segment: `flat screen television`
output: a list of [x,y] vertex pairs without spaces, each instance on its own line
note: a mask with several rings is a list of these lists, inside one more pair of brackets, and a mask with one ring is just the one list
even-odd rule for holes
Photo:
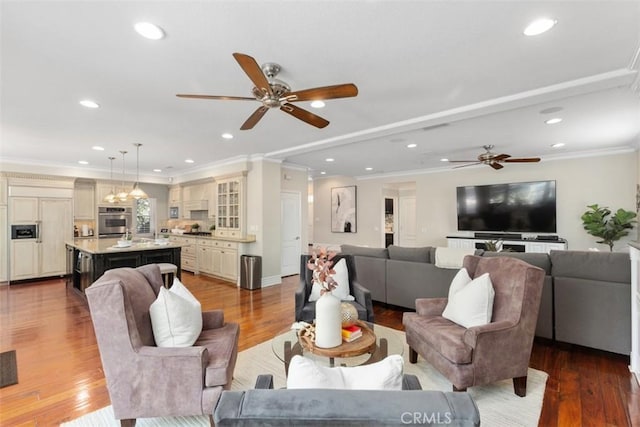
[[537,181],[486,185],[457,187],[457,214],[458,230],[463,231],[518,232],[556,233],[556,181]]

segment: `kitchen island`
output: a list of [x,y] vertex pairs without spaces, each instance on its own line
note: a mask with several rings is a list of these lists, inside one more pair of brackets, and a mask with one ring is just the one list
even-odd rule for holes
[[153,239],[133,239],[131,246],[121,247],[117,244],[118,239],[101,238],[99,239],[76,239],[66,242],[67,252],[67,263],[72,282],[73,288],[82,293],[89,286],[107,270],[122,267],[134,267],[154,263],[170,263],[178,266],[177,277],[181,277],[181,244],[173,242],[165,242],[157,245]]

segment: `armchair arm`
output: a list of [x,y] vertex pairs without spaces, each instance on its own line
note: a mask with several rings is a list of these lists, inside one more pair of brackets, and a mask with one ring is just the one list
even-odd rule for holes
[[463,341],[472,348],[476,348],[479,340],[480,340],[485,336],[492,335],[497,336],[501,334],[507,333],[511,330],[513,330],[517,327],[512,322],[505,321],[501,321],[492,323],[484,325],[467,328],[463,336]]
[[303,277],[299,283],[298,288],[295,293],[295,321],[299,321],[302,320],[302,310],[304,306],[307,299],[306,290],[306,285]]
[[207,311],[202,312],[203,326],[203,330],[212,329],[216,329],[224,326],[224,314],[223,310],[213,310]]
[[419,298],[415,300],[416,310],[417,314],[423,316],[441,316],[447,304],[448,300],[447,298]]
[[261,374],[263,375],[258,375],[254,389],[273,389],[273,375],[269,374]]
[[417,376],[410,374],[404,374],[403,377],[402,386],[402,390],[422,390],[422,389],[421,385]]
[[367,317],[366,321],[373,323],[374,321],[374,315],[371,294],[369,290],[360,284],[357,280],[352,280],[352,291],[354,295],[355,301],[362,305],[366,308],[367,313]]

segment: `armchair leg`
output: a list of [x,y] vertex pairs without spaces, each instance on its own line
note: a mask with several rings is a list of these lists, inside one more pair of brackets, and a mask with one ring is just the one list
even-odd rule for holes
[[215,427],[215,425],[214,420],[212,415],[210,415],[208,416],[209,422],[210,427]]
[[515,394],[519,396],[520,397],[525,397],[526,393],[527,381],[527,376],[522,376],[524,377],[519,377],[513,378],[513,382],[514,390]]
[[455,392],[465,392],[467,391],[467,387],[459,388],[458,388],[454,385],[453,384],[452,389]]
[[135,427],[136,421],[135,417],[134,419],[121,419],[120,422],[121,427]]
[[417,353],[412,347],[409,347],[409,359],[410,363],[414,364],[417,363],[418,354]]

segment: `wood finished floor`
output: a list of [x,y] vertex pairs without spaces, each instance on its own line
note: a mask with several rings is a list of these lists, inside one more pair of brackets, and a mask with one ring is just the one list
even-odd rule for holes
[[[63,279],[54,280],[0,287],[0,351],[17,350],[19,384],[0,389],[0,426],[54,426],[110,404],[88,309],[84,301],[72,291],[67,289]],[[629,358],[588,349],[542,342],[535,342],[530,366],[549,373],[540,426],[640,426],[640,388],[628,370]],[[239,347],[243,350],[271,338],[293,322],[294,294],[298,278],[294,276],[283,278],[283,284],[254,291],[239,289],[225,282],[185,273],[182,280],[201,302],[203,309],[224,309],[226,320],[239,322],[241,327]],[[402,330],[402,311],[376,304],[375,309],[376,323]]]

